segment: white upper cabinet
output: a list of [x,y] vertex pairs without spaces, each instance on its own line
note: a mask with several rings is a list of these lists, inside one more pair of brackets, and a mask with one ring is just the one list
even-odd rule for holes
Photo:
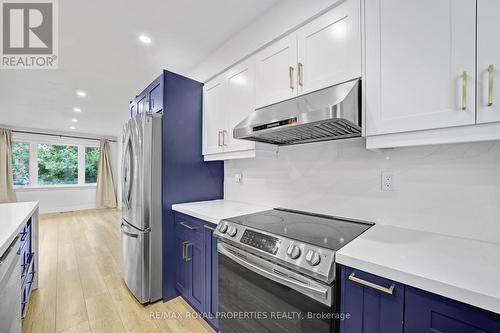
[[239,140],[233,138],[233,130],[236,125],[254,111],[255,107],[255,59],[252,57],[205,84],[204,88],[203,131],[203,154],[205,160],[223,160],[235,158],[255,157],[255,143],[251,141]]
[[[476,0],[365,0],[366,60],[365,78],[366,136],[374,135],[475,124],[475,50]],[[491,39],[496,32],[491,31]]]
[[225,126],[226,104],[226,83],[223,76],[220,76],[204,84],[203,101],[204,99],[203,108],[203,155],[214,154],[223,152],[223,142],[222,144],[223,131]]
[[233,128],[255,110],[255,62],[253,58],[240,64],[228,71],[226,75],[227,91],[226,134],[227,145],[230,151],[238,151],[254,149],[256,144],[252,141],[236,139],[233,136]]
[[288,99],[296,96],[297,92],[295,67],[297,63],[297,43],[296,34],[294,33],[280,40],[259,52],[256,56],[256,107],[258,108]]
[[350,80],[361,77],[361,15],[360,6],[361,0],[348,0],[342,2],[337,6],[294,32],[257,53],[256,58],[256,108],[262,107]]
[[307,93],[356,78],[361,76],[361,17],[359,0],[351,0],[345,2],[301,28],[297,31],[298,51],[297,77],[299,94]]
[[478,29],[477,52],[477,66],[478,80],[477,123],[484,123],[500,121],[500,46],[498,36],[500,29],[500,21],[499,17],[500,9],[500,0],[478,0],[478,6],[477,25]]

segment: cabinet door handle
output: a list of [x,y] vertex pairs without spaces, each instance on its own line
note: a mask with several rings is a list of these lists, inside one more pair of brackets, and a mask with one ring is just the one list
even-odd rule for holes
[[394,291],[395,285],[393,284],[389,287],[384,287],[379,285],[359,278],[355,276],[354,272],[350,274],[348,278],[349,280],[354,282],[385,293],[392,295]]
[[184,260],[187,262],[191,260],[193,258],[189,257],[189,248],[192,244],[193,243],[185,242],[186,243],[185,246],[185,256]]
[[202,226],[205,227],[203,228],[213,231],[217,230],[215,228],[210,226],[211,225],[206,224]]
[[185,262],[186,260],[186,244],[188,244],[188,241],[184,241],[182,244],[182,258]]
[[228,131],[224,130],[222,132],[222,144],[223,146],[227,146],[226,142],[226,138],[227,132]]
[[465,70],[462,74],[462,110],[466,110],[467,108],[467,73]]
[[178,223],[185,228],[191,230],[195,230],[198,228],[194,227],[193,227],[183,222]]
[[299,62],[298,65],[298,85],[302,87],[303,87],[303,64]]
[[494,70],[494,65],[492,64],[488,66],[488,101],[487,106],[491,107],[492,105],[493,107],[493,90]]
[[289,77],[290,89],[294,90],[294,78],[293,80],[294,72],[294,67],[290,66],[289,67]]

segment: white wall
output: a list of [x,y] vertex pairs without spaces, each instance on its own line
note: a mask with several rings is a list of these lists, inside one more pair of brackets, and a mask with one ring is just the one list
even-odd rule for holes
[[[71,185],[63,186],[41,186],[17,188],[15,190],[18,201],[38,201],[40,206],[40,213],[46,213],[70,211],[96,208],[96,189],[95,185]],[[13,133],[13,140],[26,142],[47,143],[58,144],[56,143],[94,146],[99,146],[99,142],[95,140],[88,140],[49,136]],[[110,142],[110,147],[115,187],[118,185],[118,170],[120,155],[118,148],[118,143]],[[36,161],[31,161],[31,163],[36,163]],[[67,134],[65,133],[55,133],[58,134]],[[72,135],[78,135],[73,132]]]
[[[280,148],[275,157],[225,161],[225,199],[261,204],[273,207],[283,207],[367,220],[379,223],[500,243],[500,142],[475,143],[393,149],[376,152],[365,150],[365,139],[355,139],[293,146]],[[395,190],[391,192],[381,191],[381,171],[393,171]],[[234,183],[234,173],[243,173],[243,184]]]
[[96,186],[79,187],[54,188],[24,189],[16,190],[17,200],[20,201],[39,201],[40,213],[45,213],[62,212],[96,208],[95,200],[96,200]]
[[216,50],[204,61],[193,68],[189,76],[199,81],[204,82],[261,48],[315,17],[340,2],[342,0],[316,0],[312,1],[296,0],[285,0],[279,2],[257,20],[255,21],[233,37]]

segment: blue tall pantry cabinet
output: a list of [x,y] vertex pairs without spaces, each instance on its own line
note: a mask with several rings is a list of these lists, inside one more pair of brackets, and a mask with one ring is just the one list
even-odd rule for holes
[[176,286],[176,274],[177,260],[175,243],[182,240],[176,238],[174,215],[171,209],[172,204],[188,202],[219,199],[223,198],[223,187],[224,167],[222,161],[204,162],[202,152],[202,98],[203,84],[175,73],[164,71],[161,75],[156,79],[140,94],[130,102],[129,113],[131,118],[143,112],[163,112],[162,173],[163,221],[163,300],[167,301],[179,295]]

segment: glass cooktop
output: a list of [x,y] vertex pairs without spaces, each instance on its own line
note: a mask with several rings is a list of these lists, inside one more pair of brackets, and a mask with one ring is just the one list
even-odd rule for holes
[[267,211],[245,215],[226,219],[226,220],[277,235],[282,236],[332,250],[337,251],[345,245],[371,227],[373,223],[334,217],[291,210],[281,209],[275,209]]

